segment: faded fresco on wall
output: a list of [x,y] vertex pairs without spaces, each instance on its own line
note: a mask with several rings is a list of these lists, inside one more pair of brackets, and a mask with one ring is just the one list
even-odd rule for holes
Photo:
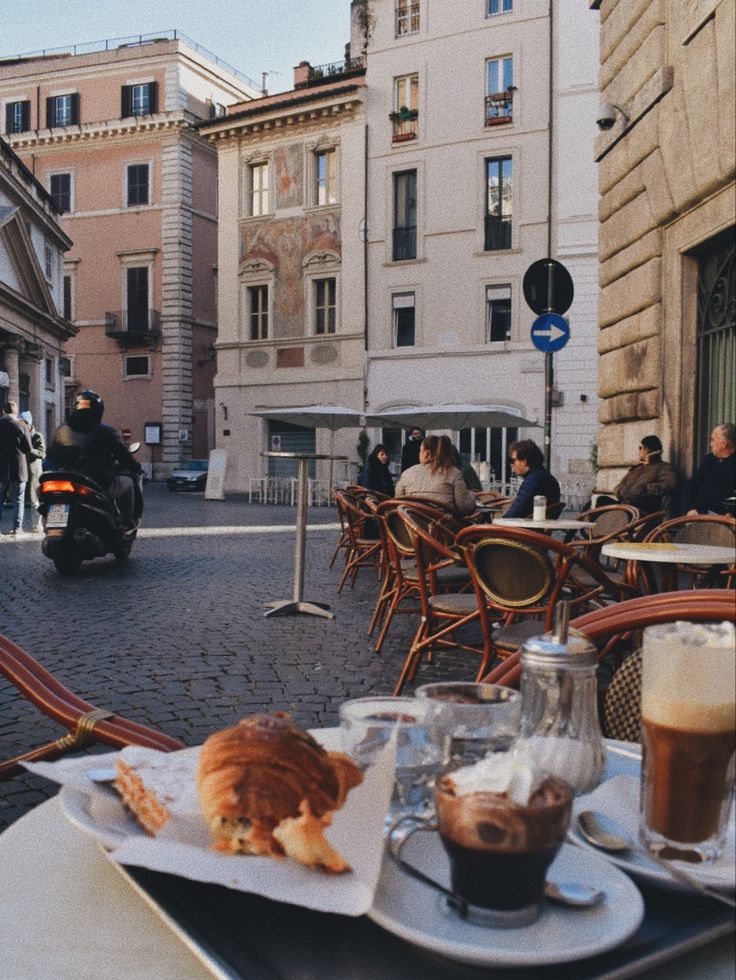
[[303,171],[303,144],[291,144],[276,149],[274,153],[276,208],[285,208],[303,205],[304,176]]
[[312,214],[307,218],[298,217],[263,221],[255,228],[251,223],[243,227],[241,233],[241,264],[264,259],[274,270],[273,325],[272,337],[276,339],[301,337],[308,333],[305,322],[305,299],[303,277],[303,260],[312,253],[329,251],[341,256],[340,218],[338,213],[331,211]]

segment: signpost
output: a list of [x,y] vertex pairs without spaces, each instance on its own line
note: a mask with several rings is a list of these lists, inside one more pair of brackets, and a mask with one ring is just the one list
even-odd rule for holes
[[552,392],[554,387],[553,354],[563,348],[568,342],[570,335],[569,322],[562,316],[570,307],[574,297],[574,284],[569,272],[562,264],[550,257],[533,263],[526,271],[522,284],[525,300],[537,317],[531,328],[531,339],[536,348],[545,354],[545,411],[544,444],[546,466],[550,466]]

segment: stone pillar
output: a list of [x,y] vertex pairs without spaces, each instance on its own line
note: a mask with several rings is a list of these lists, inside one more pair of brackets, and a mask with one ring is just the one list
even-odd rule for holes
[[6,339],[3,351],[3,363],[4,369],[9,377],[9,385],[7,399],[19,402],[19,337],[13,336]]

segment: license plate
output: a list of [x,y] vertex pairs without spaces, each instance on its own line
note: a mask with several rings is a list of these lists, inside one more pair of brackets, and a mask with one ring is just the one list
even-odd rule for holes
[[68,522],[69,504],[54,504],[49,507],[47,514],[46,525],[47,528],[61,527],[66,527]]

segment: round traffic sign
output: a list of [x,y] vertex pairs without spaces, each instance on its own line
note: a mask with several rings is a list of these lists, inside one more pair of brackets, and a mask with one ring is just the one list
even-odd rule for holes
[[129,428],[123,428],[121,431],[122,438],[126,441],[128,441],[131,439],[132,433]]
[[571,306],[574,296],[574,287],[572,277],[564,265],[552,258],[537,260],[527,270],[523,279],[523,294],[528,305],[537,314],[551,313],[564,314]]
[[570,330],[569,323],[560,315],[553,313],[546,313],[535,320],[531,328],[531,340],[537,349],[546,353],[553,353],[563,348],[567,343],[570,337]]

